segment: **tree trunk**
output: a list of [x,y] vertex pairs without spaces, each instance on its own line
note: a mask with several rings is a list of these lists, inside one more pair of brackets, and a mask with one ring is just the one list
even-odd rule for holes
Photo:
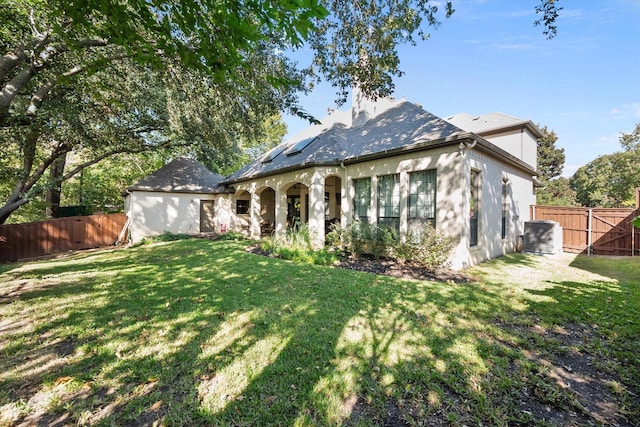
[[63,180],[66,161],[67,153],[64,153],[54,161],[50,167],[49,176],[49,183],[45,198],[47,206],[46,211],[47,216],[54,218],[59,217],[59,211],[61,195],[61,188]]

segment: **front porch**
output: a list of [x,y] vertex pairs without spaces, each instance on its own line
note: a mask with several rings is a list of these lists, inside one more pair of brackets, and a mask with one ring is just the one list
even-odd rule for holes
[[259,239],[266,236],[282,234],[299,222],[309,225],[313,247],[322,247],[330,224],[335,223],[346,224],[346,219],[343,200],[346,196],[344,180],[336,168],[316,168],[311,171],[266,178],[237,185],[235,195],[235,214],[244,218],[246,226],[244,228],[251,238]]

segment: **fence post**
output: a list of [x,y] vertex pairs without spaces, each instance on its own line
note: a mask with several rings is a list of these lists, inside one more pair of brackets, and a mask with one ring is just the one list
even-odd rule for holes
[[588,215],[588,231],[587,229],[588,235],[587,243],[588,247],[588,256],[590,256],[592,252],[592,208],[589,208]]

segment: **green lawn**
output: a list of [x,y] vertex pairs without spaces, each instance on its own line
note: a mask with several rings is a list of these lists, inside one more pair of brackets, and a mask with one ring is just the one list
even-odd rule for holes
[[538,257],[514,254],[477,267],[470,272],[478,281],[461,284],[402,280],[339,269],[298,264],[246,253],[242,242],[191,239],[123,249],[80,254],[60,259],[0,266],[0,425],[28,424],[171,425],[485,425],[618,423],[638,426],[640,409],[640,259],[560,256]]

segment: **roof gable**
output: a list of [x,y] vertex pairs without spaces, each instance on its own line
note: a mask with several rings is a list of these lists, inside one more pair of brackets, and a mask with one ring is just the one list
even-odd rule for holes
[[194,193],[210,193],[216,191],[216,189],[225,178],[221,175],[210,171],[203,165],[197,161],[186,157],[181,157],[173,160],[152,174],[139,180],[126,190],[131,191],[173,192]]

